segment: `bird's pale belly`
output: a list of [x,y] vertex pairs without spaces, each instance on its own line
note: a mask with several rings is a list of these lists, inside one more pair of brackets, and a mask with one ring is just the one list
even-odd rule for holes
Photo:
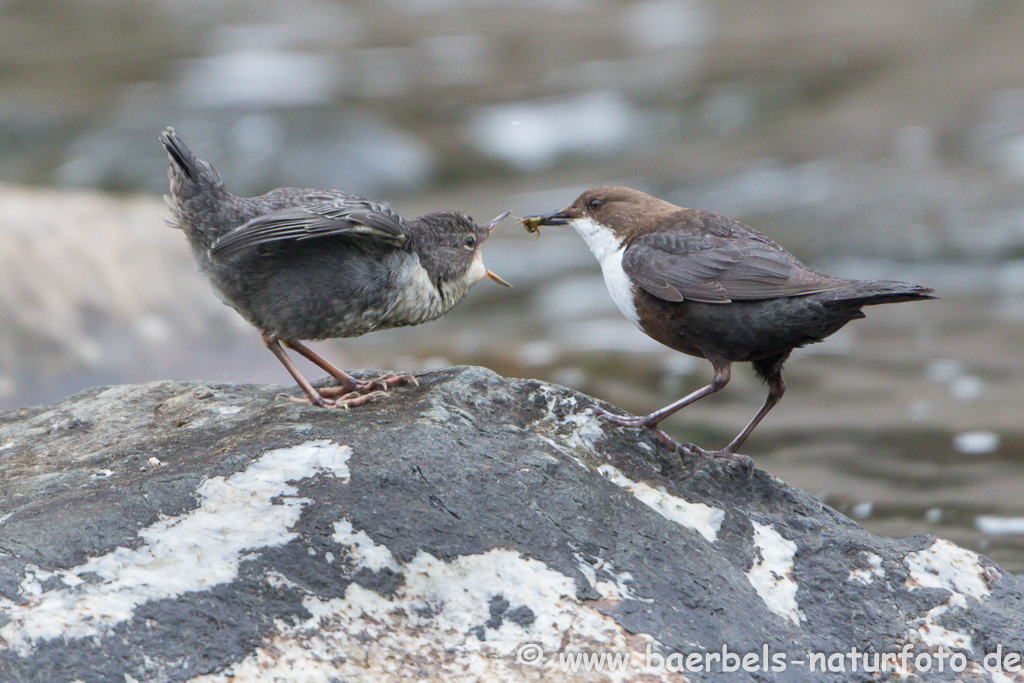
[[[461,297],[449,298],[442,296],[416,258],[412,257],[398,262],[373,262],[357,260],[307,260],[301,274],[281,266],[261,278],[249,278],[244,295],[239,289],[228,286],[220,289],[223,297],[260,330],[276,333],[281,339],[310,340],[360,336],[376,330],[420,324],[441,316]],[[233,305],[236,297],[248,302],[246,306]]]

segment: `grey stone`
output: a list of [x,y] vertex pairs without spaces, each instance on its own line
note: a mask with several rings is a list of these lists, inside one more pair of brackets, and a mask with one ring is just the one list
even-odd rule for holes
[[[897,672],[869,673],[847,653],[907,653],[907,664],[944,662],[927,680],[965,681],[960,665],[987,681],[986,654],[1024,650],[1023,594],[1017,580],[983,557],[932,537],[880,539],[804,493],[758,470],[751,481],[727,463],[677,459],[646,435],[601,424],[585,410],[592,398],[533,380],[507,380],[482,368],[457,367],[418,375],[420,383],[369,406],[338,412],[274,399],[282,387],[169,382],[90,389],[56,405],[0,412],[0,681],[191,681],[606,680],[560,666],[566,654],[614,652],[631,656],[625,671],[607,680],[840,681],[895,680]],[[724,649],[738,658],[710,660],[711,672],[692,669]]]

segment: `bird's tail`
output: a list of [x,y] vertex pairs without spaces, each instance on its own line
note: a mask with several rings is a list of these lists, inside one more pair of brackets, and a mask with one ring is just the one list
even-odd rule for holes
[[161,134],[160,139],[170,158],[168,174],[170,185],[170,196],[164,196],[173,216],[170,225],[184,230],[191,242],[207,247],[214,236],[210,235],[209,219],[203,215],[215,212],[222,200],[231,197],[227,192],[219,175],[209,163],[198,158],[182,141],[174,130],[169,127]]
[[894,281],[874,280],[867,281],[853,281],[848,285],[833,291],[835,296],[831,298],[834,303],[854,304],[859,307],[861,306],[902,302],[907,301],[935,299],[932,289],[914,284]]
[[200,188],[223,190],[223,184],[218,174],[210,164],[198,158],[182,141],[173,128],[168,127],[161,135],[160,139],[170,158],[171,166],[169,171],[172,187],[172,192],[177,196],[182,189],[186,191],[194,186]]

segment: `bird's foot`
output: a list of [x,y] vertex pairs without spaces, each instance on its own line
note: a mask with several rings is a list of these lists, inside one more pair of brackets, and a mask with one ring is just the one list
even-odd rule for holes
[[754,469],[754,464],[751,458],[745,455],[734,453],[727,448],[719,451],[707,451],[691,443],[679,444],[653,422],[649,416],[635,416],[615,414],[600,407],[595,404],[591,404],[585,408],[604,421],[625,427],[650,429],[661,442],[683,456],[702,456],[712,458],[723,458],[737,463],[746,474],[748,479],[752,477]]
[[590,404],[585,408],[602,420],[617,425],[633,428],[649,428],[661,442],[671,449],[678,451],[682,447],[666,433],[658,427],[656,422],[652,422],[649,416],[641,416],[621,415],[610,412],[594,404]]
[[650,425],[645,423],[645,418],[636,416],[616,414],[602,408],[595,404],[590,404],[584,409],[591,412],[601,420],[625,427],[637,428]]
[[413,375],[389,373],[371,380],[357,380],[353,379],[340,385],[314,389],[310,387],[305,397],[299,398],[280,393],[277,398],[303,404],[316,405],[323,408],[335,408],[348,409],[367,404],[388,395],[387,390],[395,386],[410,384],[418,386],[418,382]]
[[698,456],[714,458],[720,458],[736,462],[746,474],[748,479],[752,478],[754,470],[754,463],[750,457],[742,454],[734,453],[727,449],[716,451],[709,451],[701,448],[691,443],[687,443],[680,446],[680,451],[687,456]]
[[348,409],[367,404],[373,402],[379,398],[383,398],[389,395],[386,391],[378,390],[372,390],[364,393],[353,391],[333,399],[331,405],[336,408]]
[[418,382],[414,376],[407,374],[388,373],[377,378],[369,380],[352,380],[335,387],[327,387],[319,390],[320,394],[326,398],[346,397],[350,394],[366,394],[374,392],[385,392],[392,387],[406,385],[418,386]]
[[309,405],[317,405],[324,408],[334,408],[347,409],[363,405],[388,396],[387,392],[379,390],[370,390],[372,391],[360,392],[354,391],[339,395],[338,392],[328,392],[332,395],[326,395],[325,391],[320,392],[319,397],[320,401],[306,397],[296,397],[285,394],[278,394],[277,398],[282,400]]

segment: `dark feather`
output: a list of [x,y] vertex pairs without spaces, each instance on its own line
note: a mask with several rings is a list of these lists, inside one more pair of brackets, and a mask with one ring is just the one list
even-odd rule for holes
[[793,256],[770,241],[749,229],[741,232],[735,228],[712,234],[689,229],[688,221],[682,219],[680,229],[642,234],[630,242],[624,253],[622,263],[625,272],[650,294],[667,301],[688,300],[711,303],[798,296],[842,287],[846,281],[826,277],[809,270]]
[[220,189],[222,182],[216,171],[206,162],[198,158],[184,143],[177,134],[174,129],[169,127],[160,135],[160,140],[178,171],[188,180],[197,185],[205,184]]
[[290,240],[302,240],[341,235],[371,240],[395,246],[404,246],[409,239],[407,227],[402,218],[387,206],[342,193],[330,194],[309,195],[299,204],[256,217],[216,241],[211,248],[211,255],[217,258],[226,258],[242,250],[262,244]]

